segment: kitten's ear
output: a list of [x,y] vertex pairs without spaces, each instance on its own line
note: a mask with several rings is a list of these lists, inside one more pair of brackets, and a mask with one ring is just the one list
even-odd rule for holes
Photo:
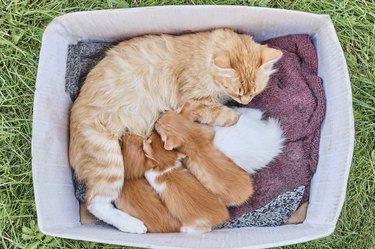
[[190,117],[192,111],[192,107],[190,102],[185,102],[182,107],[180,111],[178,112],[184,116]]
[[194,121],[194,119],[192,113],[192,106],[190,102],[185,102],[183,106],[179,109],[178,113],[192,121]]
[[174,148],[178,147],[177,143],[174,138],[168,137],[166,136],[164,140],[164,148],[165,150],[169,150],[169,151],[174,149]]
[[180,160],[186,158],[186,155],[182,153],[178,152],[177,156],[177,160]]
[[261,45],[261,55],[262,65],[263,65],[270,62],[274,63],[281,58],[283,54],[282,51],[277,49],[271,48],[266,45]]
[[144,140],[143,143],[143,150],[145,153],[145,155],[146,157],[154,160],[154,158],[152,156],[153,152],[151,144],[151,140],[149,138],[148,140]]

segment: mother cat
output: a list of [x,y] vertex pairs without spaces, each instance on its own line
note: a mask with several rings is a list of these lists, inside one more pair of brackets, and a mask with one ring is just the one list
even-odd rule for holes
[[141,233],[147,232],[143,222],[115,208],[112,204],[118,197],[124,182],[124,165],[119,140],[127,131],[145,137],[150,134],[159,115],[163,111],[177,108],[187,101],[192,104],[194,117],[197,121],[211,125],[228,126],[236,123],[240,114],[220,104],[224,99],[230,97],[240,103],[245,104],[249,103],[253,97],[261,92],[266,86],[270,76],[273,72],[272,66],[282,55],[281,51],[256,43],[248,36],[238,34],[229,29],[217,29],[212,31],[179,36],[165,35],[149,35],[128,40],[120,43],[108,51],[105,57],[88,75],[78,97],[72,106],[70,121],[70,143],[69,152],[70,162],[78,178],[85,183],[87,190],[85,197],[89,211],[100,219],[124,232]]

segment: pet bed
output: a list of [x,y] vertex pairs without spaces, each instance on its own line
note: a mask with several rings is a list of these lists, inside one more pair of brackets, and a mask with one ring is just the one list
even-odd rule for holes
[[[250,226],[276,226],[285,224],[293,213],[303,204],[308,202],[310,181],[317,168],[321,124],[324,118],[325,110],[325,99],[321,80],[318,76],[317,56],[310,35],[301,35],[291,35],[272,39],[265,42],[270,46],[282,50],[284,55],[275,65],[277,71],[272,77],[266,90],[255,98],[248,106],[263,110],[266,116],[279,118],[286,138],[285,146],[282,154],[265,168],[254,175],[255,194],[251,200],[242,206],[230,208],[231,219],[220,228],[234,228]],[[66,90],[74,101],[87,74],[96,63],[103,58],[106,50],[111,47],[114,43],[80,42],[74,45],[69,45],[67,62],[66,85]],[[73,176],[77,199],[82,201],[85,191],[85,187]]]

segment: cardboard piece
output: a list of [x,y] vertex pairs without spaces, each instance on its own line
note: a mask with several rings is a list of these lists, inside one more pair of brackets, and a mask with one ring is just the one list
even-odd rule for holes
[[[48,25],[43,36],[34,101],[32,152],[32,168],[35,198],[38,217],[38,226],[43,233],[54,236],[122,245],[158,248],[262,248],[303,242],[327,236],[334,231],[344,200],[353,151],[354,139],[354,125],[351,88],[345,59],[333,26],[329,16],[277,9],[234,6],[166,6],[142,8],[109,10],[72,13],[56,18]],[[252,227],[237,229],[224,229],[201,235],[183,234],[127,234],[110,227],[95,225],[81,225],[79,221],[79,204],[75,198],[68,158],[69,125],[69,109],[72,103],[70,97],[65,91],[65,82],[67,46],[82,40],[107,41],[117,41],[139,35],[153,33],[178,33],[211,29],[218,27],[230,27],[242,33],[252,34],[256,40],[261,41],[271,38],[290,34],[307,33],[313,36],[319,60],[319,76],[323,79],[327,103],[326,117],[321,129],[320,157],[317,171],[312,181],[309,205],[305,221],[301,224],[276,227]]]
[[85,203],[79,203],[79,210],[80,220],[81,224],[95,224],[96,221],[94,217],[89,211],[87,208],[87,204]]
[[304,202],[290,217],[287,222],[287,224],[295,224],[302,223],[306,218],[307,210],[308,206],[308,202]]

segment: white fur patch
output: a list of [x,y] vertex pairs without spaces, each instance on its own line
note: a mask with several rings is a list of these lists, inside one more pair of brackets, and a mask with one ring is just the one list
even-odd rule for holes
[[157,193],[161,193],[165,190],[166,186],[166,183],[162,183],[160,184],[156,182],[156,178],[163,174],[152,170],[149,170],[145,172],[145,177],[149,183]]
[[175,165],[175,167],[181,167],[182,166],[182,162],[180,160],[176,160]]
[[192,226],[191,226],[183,226],[180,228],[180,232],[187,233],[203,233],[199,231],[201,230],[196,229],[196,227]]
[[199,219],[195,221],[193,225],[184,225],[180,228],[180,232],[191,233],[204,233],[209,232],[213,229],[212,228],[210,224],[207,220],[203,219]]
[[157,172],[153,170],[149,170],[145,172],[145,177],[149,183],[154,189],[157,193],[161,193],[164,191],[166,187],[166,183],[161,183],[161,184],[156,182],[156,178],[162,175],[180,167],[182,167],[182,164],[180,160],[176,160],[175,164],[176,165],[167,169],[162,172]]
[[231,159],[239,166],[248,172],[253,173],[265,167],[282,152],[284,141],[283,131],[277,119],[271,118],[267,120],[262,120],[262,113],[260,110],[248,108],[236,108],[235,110],[242,114],[239,120],[235,125],[228,127],[215,127],[215,135],[214,142],[215,146]]
[[176,160],[175,165],[174,167],[171,167],[163,171],[160,175],[167,173],[182,166],[182,164],[180,160]]
[[115,208],[111,202],[114,201],[110,198],[106,197],[96,196],[91,201],[88,206],[88,210],[94,215],[105,222],[114,226],[120,230],[124,232],[135,233],[146,233],[147,229],[143,222],[140,220],[131,216],[126,213],[119,210]]

